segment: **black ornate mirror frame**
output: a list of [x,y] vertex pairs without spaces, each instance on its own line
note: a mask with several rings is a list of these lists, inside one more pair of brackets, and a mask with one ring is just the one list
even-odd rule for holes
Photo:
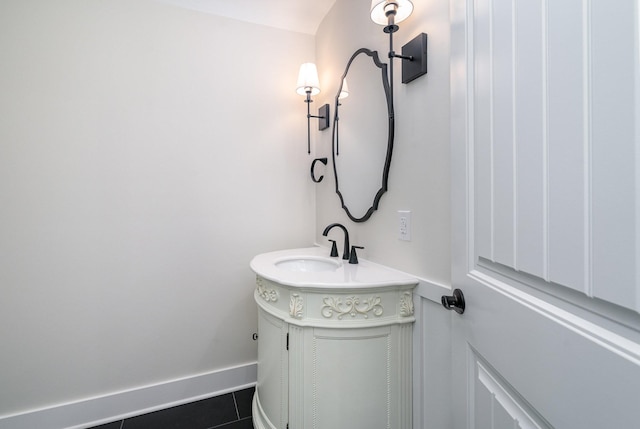
[[[366,48],[359,48],[351,57],[348,62],[344,73],[340,81],[340,85],[335,100],[335,104],[332,143],[332,157],[335,180],[336,192],[340,199],[341,204],[350,219],[355,222],[364,222],[370,218],[374,211],[378,208],[379,202],[382,196],[387,190],[388,178],[393,149],[394,139],[394,111],[391,91],[387,69],[387,64],[380,61],[377,51],[372,51]],[[339,155],[339,97],[344,80],[347,75],[352,62],[359,54],[365,54],[369,56],[377,67],[381,68],[381,77],[387,103],[388,119],[388,141],[386,155],[382,177],[381,187],[375,195],[372,205],[363,216],[359,218],[354,216],[349,210],[339,189],[338,174],[336,164],[336,156]]]

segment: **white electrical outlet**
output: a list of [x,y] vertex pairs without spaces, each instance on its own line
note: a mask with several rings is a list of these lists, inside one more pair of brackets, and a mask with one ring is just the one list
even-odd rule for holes
[[399,239],[405,241],[411,241],[411,211],[398,210],[398,226],[399,224],[398,237]]

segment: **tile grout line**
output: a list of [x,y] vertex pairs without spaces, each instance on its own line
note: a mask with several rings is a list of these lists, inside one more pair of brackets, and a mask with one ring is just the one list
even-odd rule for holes
[[249,416],[238,420],[224,423],[220,425],[209,428],[207,429],[218,429],[223,428],[226,426],[243,421],[252,419],[252,416]]
[[237,419],[238,420],[240,420],[240,418],[237,403],[235,395],[235,392],[232,392],[232,395],[234,403]]

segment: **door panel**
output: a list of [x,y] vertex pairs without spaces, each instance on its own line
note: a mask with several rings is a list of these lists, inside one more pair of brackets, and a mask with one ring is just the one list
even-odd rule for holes
[[610,7],[599,1],[517,2],[510,0],[470,0],[470,34],[469,69],[472,122],[468,124],[472,139],[470,173],[474,178],[469,190],[473,199],[474,255],[555,284],[638,311],[638,295],[635,288],[626,287],[637,280],[637,246],[640,241],[636,213],[638,146],[638,50],[637,2],[626,1],[622,7]]
[[624,286],[636,280],[638,229],[635,205],[638,190],[635,168],[637,161],[637,43],[637,14],[632,1],[613,8],[602,2],[513,3],[495,0],[478,0],[474,5],[473,21],[474,122],[476,245],[477,255],[556,284],[639,311],[638,292]]
[[394,427],[391,423],[391,397],[392,339],[390,327],[368,329],[360,333],[314,328],[312,359],[313,363],[312,380],[313,416],[312,423],[305,427],[321,429],[326,428],[351,427],[370,428],[387,428]]
[[[495,378],[502,380],[514,397],[524,398],[529,407],[548,421],[550,426],[558,428],[585,428],[634,427],[640,419],[637,403],[640,393],[640,345],[536,298],[487,274],[471,272],[464,288],[467,309],[462,316],[453,318],[455,368],[472,374],[473,368],[468,368],[468,360],[486,362],[485,368],[491,368]],[[463,381],[464,389],[475,390],[478,380],[477,375],[471,384],[469,380]],[[473,415],[469,413],[469,422],[474,423]],[[479,424],[469,427],[484,428]],[[472,350],[474,357],[467,357]],[[472,402],[469,407],[478,408]]]
[[639,2],[630,0],[615,5],[597,0],[571,0],[528,2],[513,0],[463,0],[452,2],[452,149],[453,229],[452,284],[465,292],[466,313],[453,315],[453,404],[464,404],[464,412],[454,413],[454,428],[583,428],[636,427],[640,419],[640,285],[640,119]]
[[495,429],[506,428],[546,428],[550,428],[524,400],[481,358],[472,349],[468,351],[469,362],[469,374],[472,379],[468,382],[474,386],[473,400],[475,413],[472,427],[479,428]]
[[543,107],[547,119],[545,133],[546,138],[541,143],[546,153],[543,166],[546,177],[545,188],[547,192],[545,214],[548,231],[546,235],[548,242],[545,250],[548,267],[548,277],[544,279],[572,289],[585,292],[585,242],[584,238],[585,224],[585,167],[587,160],[584,153],[585,145],[585,129],[586,87],[584,65],[585,40],[583,27],[585,23],[583,0],[570,0],[554,1],[544,0],[545,18],[540,22],[546,35],[542,49],[538,56],[538,65],[546,74]]
[[640,88],[637,62],[640,40],[637,23],[638,15],[638,1],[622,1],[613,8],[605,2],[593,1],[591,5],[592,22],[590,35],[591,47],[590,63],[591,97],[591,143],[592,201],[591,208],[593,263],[591,276],[593,296],[640,311],[638,291],[624,286],[638,282],[637,277],[638,238],[640,234],[637,221],[638,183],[638,162],[640,139],[638,131],[638,92]]
[[513,266],[514,262],[514,210],[496,210],[497,207],[514,207],[514,170],[511,164],[514,156],[513,133],[513,99],[512,95],[513,81],[513,49],[511,15],[512,17],[512,0],[493,0],[494,5],[489,16],[482,19],[489,19],[491,52],[491,68],[488,97],[492,115],[491,132],[490,139],[488,143],[491,147],[491,183],[493,236],[493,260],[504,265]]
[[303,364],[304,395],[311,404],[304,421],[299,427],[307,429],[346,428],[406,429],[412,427],[411,393],[411,370],[412,324],[353,329],[314,328],[306,330],[304,343],[306,360]]
[[[546,276],[543,256],[545,247],[545,225],[544,210],[539,202],[544,201],[545,185],[545,171],[540,168],[545,157],[544,147],[540,143],[545,139],[543,134],[545,120],[543,99],[545,75],[544,68],[539,65],[540,57],[530,54],[534,52],[542,52],[544,36],[542,26],[543,3],[538,1],[517,2],[514,27],[519,30],[514,36],[515,55],[513,92],[519,96],[514,97],[514,109],[513,114],[514,128],[513,141],[518,142],[516,147],[513,168],[516,173],[515,180],[515,216],[514,239],[515,245],[514,268],[541,278]],[[518,70],[527,70],[527,73],[517,73]]]

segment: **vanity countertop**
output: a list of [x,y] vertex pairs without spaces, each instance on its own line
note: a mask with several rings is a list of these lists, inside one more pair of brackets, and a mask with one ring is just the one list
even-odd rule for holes
[[418,284],[417,279],[403,272],[359,258],[359,264],[351,264],[339,257],[329,258],[329,248],[315,247],[282,250],[265,253],[255,256],[250,263],[251,268],[259,277],[284,285],[302,288],[314,288],[337,289],[347,288],[351,289],[380,288],[391,286],[409,286]]

